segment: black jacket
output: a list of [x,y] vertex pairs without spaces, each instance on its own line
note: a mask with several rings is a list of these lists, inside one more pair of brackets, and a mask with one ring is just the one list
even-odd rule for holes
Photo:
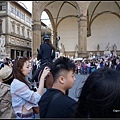
[[120,63],[116,65],[116,70],[119,71],[120,71]]
[[[40,111],[39,116],[40,114],[40,118],[73,118],[75,115],[76,108],[77,106],[77,102],[75,100],[68,96],[63,94],[60,90],[52,88],[48,89],[47,90],[42,96],[39,102]],[[60,91],[62,95],[61,95],[55,99],[54,100],[51,104],[50,102],[51,100],[54,94],[55,95],[56,93],[60,93]]]
[[40,45],[40,49],[38,55],[38,60],[41,60],[41,64],[44,64],[42,63],[48,62],[52,63],[52,61],[55,57],[55,51],[54,51],[52,46],[51,45],[47,43],[44,43]]

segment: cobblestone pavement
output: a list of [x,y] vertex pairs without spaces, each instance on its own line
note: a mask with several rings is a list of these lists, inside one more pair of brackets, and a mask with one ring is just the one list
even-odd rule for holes
[[77,97],[80,92],[83,85],[88,76],[89,75],[85,75],[75,74],[76,80],[74,85],[69,91],[69,96],[77,101],[78,100]]

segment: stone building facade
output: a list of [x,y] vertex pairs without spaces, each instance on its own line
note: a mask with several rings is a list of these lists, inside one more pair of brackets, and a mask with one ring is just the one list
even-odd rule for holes
[[99,49],[100,55],[103,55],[104,53],[105,48],[108,43],[110,43],[110,51],[113,51],[113,45],[116,44],[117,46],[117,53],[119,56],[120,52],[120,46],[119,42],[120,36],[120,2],[118,1],[33,1],[32,4],[32,15],[33,25],[32,29],[33,33],[32,55],[34,57],[36,57],[37,53],[36,48],[38,48],[41,43],[41,40],[39,39],[41,35],[41,24],[40,20],[42,12],[45,11],[48,15],[51,22],[52,28],[52,37],[53,43],[55,46],[56,39],[59,35],[61,39],[60,38],[59,44],[63,44],[65,48],[65,54],[71,56],[75,56],[76,51],[75,49],[77,44],[78,48],[78,56],[81,57],[88,57],[90,53],[97,54],[97,47],[99,44]]
[[[0,4],[0,58],[10,57],[10,58],[14,59],[18,56],[25,56],[29,58],[30,57],[32,57],[32,22],[32,13],[31,13],[23,6],[18,2],[12,1],[1,1]],[[41,34],[42,36],[47,33],[51,35],[51,31],[42,21],[41,24],[41,30],[42,28]]]
[[0,57],[2,58],[9,57],[13,59],[14,59],[18,56],[23,56],[30,57],[31,55],[31,42],[32,38],[31,29],[31,13],[26,10],[26,9],[16,2],[12,1],[1,1],[0,4],[0,47]]

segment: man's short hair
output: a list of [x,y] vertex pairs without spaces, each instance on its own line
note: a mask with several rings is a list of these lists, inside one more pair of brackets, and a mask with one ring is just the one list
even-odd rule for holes
[[60,75],[63,71],[65,73],[71,71],[71,69],[74,73],[75,71],[75,63],[73,61],[66,57],[60,57],[56,59],[53,63],[51,68],[51,72],[53,76],[54,81],[56,81],[56,80]]

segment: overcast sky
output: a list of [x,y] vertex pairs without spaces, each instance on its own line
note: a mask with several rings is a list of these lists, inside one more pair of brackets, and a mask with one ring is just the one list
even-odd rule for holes
[[[20,1],[18,2],[24,3],[24,4],[27,8],[28,11],[32,13],[32,1]],[[49,19],[47,14],[45,13],[47,12],[43,12],[42,17],[41,15],[41,19]],[[51,24],[50,23],[50,21],[48,20],[41,20],[47,25]]]

